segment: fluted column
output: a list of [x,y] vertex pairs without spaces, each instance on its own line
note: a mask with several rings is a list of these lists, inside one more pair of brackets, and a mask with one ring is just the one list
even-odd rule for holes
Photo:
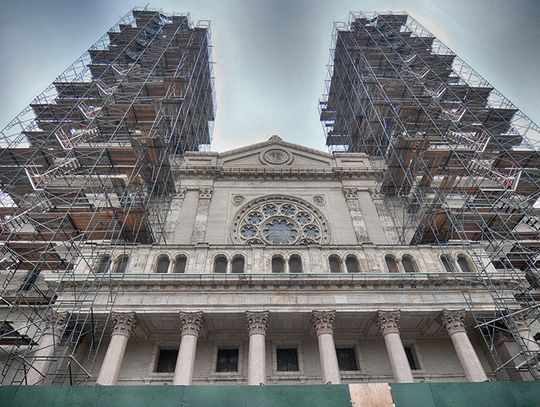
[[201,332],[203,325],[203,312],[180,312],[179,314],[181,326],[181,341],[173,380],[173,384],[178,385],[188,385],[192,383],[196,352],[198,338]]
[[443,310],[441,320],[451,339],[461,364],[464,370],[467,380],[471,382],[482,382],[488,380],[480,361],[467,335],[464,322],[465,314],[465,310]]
[[393,311],[377,311],[377,324],[381,333],[384,337],[386,347],[392,370],[395,381],[399,383],[413,382],[413,375],[401,340],[399,328],[400,311],[395,310]]
[[246,311],[246,320],[249,337],[248,368],[248,385],[255,385],[264,384],[266,381],[266,352],[265,348],[266,332],[268,326],[269,316],[269,311],[257,312]]
[[323,383],[329,383],[338,384],[341,382],[339,369],[334,340],[334,320],[337,313],[333,310],[329,311],[312,311],[312,324],[318,340],[320,361],[322,373]]
[[60,339],[62,336],[69,318],[69,314],[65,312],[57,314],[51,312],[46,315],[46,328],[39,342],[37,349],[34,353],[34,358],[26,376],[26,385],[33,385],[44,384],[45,376],[48,370]]
[[111,339],[101,366],[96,383],[100,385],[113,385],[117,382],[129,338],[137,323],[137,319],[134,312],[126,313],[111,312],[111,317],[113,328]]

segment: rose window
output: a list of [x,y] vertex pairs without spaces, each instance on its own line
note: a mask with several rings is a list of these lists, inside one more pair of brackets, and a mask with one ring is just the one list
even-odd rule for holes
[[232,235],[234,242],[253,244],[283,245],[306,244],[323,244],[328,242],[328,230],[326,222],[318,210],[309,203],[297,198],[278,196],[271,196],[257,199],[244,205],[236,216]]

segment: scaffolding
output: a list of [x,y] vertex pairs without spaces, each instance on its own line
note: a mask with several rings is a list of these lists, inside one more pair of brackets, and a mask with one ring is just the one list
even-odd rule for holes
[[[112,310],[125,264],[109,264],[117,274],[101,272],[100,265],[104,255],[114,249],[127,255],[137,244],[166,243],[165,217],[176,191],[171,164],[182,152],[202,150],[210,144],[215,105],[209,21],[192,23],[188,15],[164,13],[160,10],[133,8],[86,52],[71,65],[2,131],[0,141],[0,260],[2,292],[0,300],[0,358],[2,362],[0,384],[26,384],[28,372],[48,367],[38,372],[44,383],[85,383],[88,379],[109,318],[94,318],[92,304],[105,281],[114,280],[114,284],[108,284],[108,309]],[[47,353],[48,364],[41,363],[35,356],[38,345],[46,330],[62,324],[61,337]],[[74,276],[76,267],[88,267],[91,271],[70,299],[57,300],[58,295]],[[45,288],[37,282],[41,272],[57,273],[57,288]],[[83,337],[92,342],[83,355],[77,348]]]
[[[492,296],[494,309],[491,313],[475,311],[466,285],[460,285],[478,329],[493,358],[497,371],[510,368],[528,372],[539,378],[539,353],[521,333],[524,319],[529,324],[537,322],[540,315],[538,303],[540,244],[540,218],[537,206],[540,190],[540,155],[538,147],[540,128],[468,65],[407,13],[351,13],[349,23],[335,23],[325,93],[319,103],[320,117],[330,151],[361,152],[384,159],[387,169],[379,181],[380,191],[386,195],[391,207],[405,207],[406,216],[394,213],[398,238],[395,244],[412,245],[427,243],[440,245],[442,249],[458,244],[472,261],[470,279],[485,286]],[[495,344],[498,333],[510,334],[520,348],[520,353],[510,360],[497,353]],[[458,279],[458,267],[446,256],[446,267]],[[505,288],[494,283],[501,275],[510,280]],[[480,243],[485,249],[486,256],[471,248]],[[492,267],[497,270],[497,278],[487,270]]]

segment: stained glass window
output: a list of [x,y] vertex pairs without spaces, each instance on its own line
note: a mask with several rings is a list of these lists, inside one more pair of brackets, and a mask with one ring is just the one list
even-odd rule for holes
[[261,198],[247,204],[236,217],[234,223],[233,240],[249,244],[288,245],[301,244],[319,244],[328,242],[328,230],[322,216],[314,206],[304,201],[292,197],[274,196],[266,198]]

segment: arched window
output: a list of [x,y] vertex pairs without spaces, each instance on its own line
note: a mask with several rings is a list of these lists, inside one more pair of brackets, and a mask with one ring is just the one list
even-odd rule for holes
[[360,272],[360,269],[358,259],[353,255],[348,255],[346,258],[346,266],[347,272],[352,273],[356,273]]
[[457,260],[457,262],[462,272],[464,272],[468,273],[472,272],[472,268],[469,261],[466,256],[462,255],[458,255]]
[[173,271],[175,273],[185,273],[187,261],[187,257],[185,255],[181,255],[176,258]]
[[443,265],[446,271],[447,272],[451,273],[454,272],[454,263],[451,257],[445,254],[442,254],[440,258]]
[[283,257],[278,255],[276,255],[272,257],[272,273],[284,273],[285,271],[285,263]]
[[226,273],[227,271],[227,260],[225,256],[221,255],[218,255],[214,260],[214,273]]
[[329,262],[330,272],[333,273],[342,273],[341,260],[338,255],[331,255],[329,258]]
[[107,255],[102,257],[99,264],[97,270],[96,268],[96,273],[104,273],[108,272],[111,264],[111,260],[110,256]]
[[410,255],[406,255],[402,256],[402,264],[405,272],[409,273],[413,273],[417,272],[417,271],[414,260]]
[[127,268],[127,267],[129,260],[129,256],[127,255],[123,255],[117,260],[115,270],[115,274],[116,273],[124,274]]
[[386,255],[385,258],[386,263],[388,271],[388,272],[393,273],[399,272],[398,264],[397,263],[394,257],[390,255]]
[[244,273],[244,269],[245,263],[244,257],[241,255],[235,255],[232,260],[231,268],[231,272],[234,273]]
[[289,272],[292,273],[301,273],[303,272],[302,261],[299,255],[292,255],[289,259]]
[[156,268],[156,273],[168,273],[169,265],[170,265],[170,261],[168,256],[164,255],[159,257]]

